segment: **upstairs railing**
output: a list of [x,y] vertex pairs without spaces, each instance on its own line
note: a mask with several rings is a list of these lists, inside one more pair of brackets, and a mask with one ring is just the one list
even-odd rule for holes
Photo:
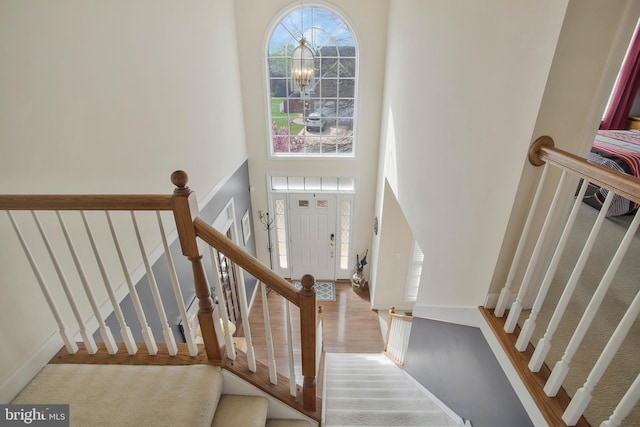
[[[551,137],[542,137],[535,141],[529,152],[529,159],[532,165],[545,166],[505,284],[494,311],[490,314],[489,321],[506,316],[498,335],[506,333],[502,341],[516,366],[522,368],[521,374],[532,395],[537,396],[543,412],[551,425],[587,425],[582,417],[592,398],[594,388],[601,380],[640,312],[640,292],[632,301],[588,375],[583,378],[584,384],[575,394],[568,405],[561,405],[559,414],[555,401],[548,400],[564,393],[563,384],[572,367],[571,362],[588,333],[591,325],[603,321],[598,315],[603,300],[633,239],[640,222],[640,216],[635,214],[571,337],[568,342],[554,342],[553,338],[563,320],[604,221],[610,204],[616,194],[636,202],[640,202],[640,179],[590,163],[586,160],[556,148]],[[589,182],[608,190],[606,199],[594,223],[586,242],[558,301],[547,301],[547,297],[569,239]],[[571,176],[581,178],[581,183],[559,240],[551,234],[567,179]],[[640,399],[640,380],[638,376],[628,389],[609,418],[601,423],[602,427],[619,426]],[[541,197],[550,168],[557,168],[562,172],[552,201],[549,206],[542,206]],[[537,327],[538,316],[546,303],[555,308],[543,336],[537,343],[530,343]],[[550,372],[544,361],[553,345],[565,349],[562,357]],[[537,235],[532,232],[534,214],[541,209],[547,212],[545,221]],[[545,258],[544,252],[551,242],[553,255],[547,265],[540,265]],[[536,290],[535,301],[531,307],[525,307],[526,296]],[[529,241],[536,242],[529,259],[525,259],[525,249]],[[530,314],[519,330],[518,325],[525,308],[530,309]],[[544,277],[539,283],[534,279],[536,268],[543,268]],[[525,271],[518,287],[515,278],[518,271]],[[628,376],[639,375],[628,366]],[[539,384],[543,390],[536,390]]]
[[[179,170],[171,176],[176,188],[173,195],[0,195],[0,208],[5,211],[54,318],[68,354],[86,353],[93,356],[103,351],[111,355],[124,351],[130,356],[138,354],[140,345],[133,336],[131,323],[119,305],[126,294],[130,297],[146,350],[143,355],[166,355],[200,359],[195,331],[190,330],[190,317],[183,298],[183,286],[194,286],[198,305],[197,318],[208,362],[221,365],[237,356],[232,334],[225,332],[234,330],[223,302],[219,267],[213,255],[214,249],[225,255],[234,265],[238,286],[237,296],[249,371],[257,371],[248,316],[248,305],[242,270],[257,278],[263,292],[266,286],[299,308],[299,316],[302,387],[300,398],[303,408],[312,413],[317,410],[316,381],[316,314],[315,279],[308,275],[302,278],[302,289],[297,289],[200,218],[195,195],[187,186],[187,174]],[[170,240],[164,225],[171,223],[170,211],[173,215],[182,252],[191,263],[194,284],[180,284],[170,249]],[[133,272],[133,263],[144,265],[144,275],[147,279],[155,313],[145,313]],[[214,284],[219,300],[216,304],[212,298],[198,239],[205,242],[212,257]],[[164,254],[169,274],[168,283],[159,283],[153,272],[151,252]],[[174,319],[169,320],[164,307],[169,304],[177,305],[187,344],[176,343]],[[122,342],[116,341],[106,321],[109,312],[115,314]],[[162,339],[158,339],[147,321],[150,315],[160,320]],[[279,378],[271,355],[267,361],[270,383],[275,384]],[[288,379],[290,394],[297,398],[296,378],[293,367]],[[126,287],[119,280],[113,281],[113,263],[117,258]],[[150,238],[150,216],[155,217],[160,238]],[[167,286],[173,288],[173,300],[162,299],[160,289]],[[103,344],[96,343],[91,325],[94,318]],[[130,248],[134,241],[141,253],[132,262]],[[68,312],[72,313],[77,326],[68,326]],[[61,301],[58,285],[54,282],[59,282],[68,306]],[[268,354],[273,355],[273,341],[267,339]],[[150,240],[159,247],[154,252],[147,246]],[[85,297],[78,297],[77,277]],[[76,329],[82,338],[82,347],[75,340]],[[268,307],[264,307],[265,323],[269,324]],[[289,334],[286,341],[290,347],[295,339]],[[96,283],[97,271],[102,283]],[[262,379],[256,378],[255,382],[262,385]],[[290,366],[294,364],[292,351]],[[86,254],[89,247],[92,257]],[[130,359],[124,363],[136,363]]]
[[409,315],[395,312],[395,307],[391,306],[389,310],[387,325],[387,330],[384,351],[387,356],[396,362],[400,366],[404,365],[404,360],[408,347],[413,317]]

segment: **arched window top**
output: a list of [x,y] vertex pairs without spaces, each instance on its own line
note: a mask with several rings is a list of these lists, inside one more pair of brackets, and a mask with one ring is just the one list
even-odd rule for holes
[[[267,48],[268,96],[271,131],[271,154],[278,157],[291,156],[329,157],[354,155],[354,123],[356,108],[357,68],[357,49],[353,34],[344,19],[334,12],[321,7],[296,8],[284,17],[275,27],[269,39]],[[303,36],[314,55],[314,76],[302,92],[291,77],[291,54]]]

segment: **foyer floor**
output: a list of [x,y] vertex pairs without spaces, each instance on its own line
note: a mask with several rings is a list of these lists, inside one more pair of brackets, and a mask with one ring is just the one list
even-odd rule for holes
[[[370,299],[368,290],[354,292],[349,281],[336,281],[336,301],[320,301],[316,304],[322,308],[324,352],[339,353],[366,353],[370,352],[379,353],[383,351],[383,343],[378,314],[370,308]],[[274,342],[274,353],[278,372],[289,377],[289,366],[286,341],[286,300],[274,292],[270,292],[267,298]],[[257,359],[263,362],[267,360],[266,350],[258,350],[266,348],[261,293],[259,289],[252,305],[249,321]],[[296,378],[300,381],[301,373],[299,329],[299,312],[296,306],[290,306],[292,329]],[[318,393],[322,392],[322,375],[318,379]]]

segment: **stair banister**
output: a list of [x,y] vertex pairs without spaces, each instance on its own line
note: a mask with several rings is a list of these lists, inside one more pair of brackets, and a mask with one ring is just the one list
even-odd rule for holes
[[303,387],[303,405],[305,409],[316,410],[316,326],[316,303],[315,280],[312,275],[306,274],[301,279],[302,288],[299,292],[299,301],[301,341]]
[[627,174],[623,174],[608,168],[595,164],[590,163],[585,159],[555,147],[552,137],[547,136],[543,136],[535,140],[529,150],[528,154],[530,163],[536,166],[540,166],[547,163],[572,172],[580,176],[587,178],[592,183],[606,188],[625,198],[630,199],[636,202],[640,203],[640,179]]
[[210,289],[202,261],[202,255],[197,243],[194,221],[199,212],[195,193],[191,191],[187,185],[188,179],[187,174],[182,171],[176,171],[171,176],[172,183],[177,187],[174,191],[172,199],[173,211],[182,252],[191,262],[194,279],[195,292],[199,302],[198,319],[208,360],[220,363],[223,359],[223,350],[220,345],[214,322],[214,304],[210,294]]
[[173,209],[183,254],[192,262],[196,291],[200,304],[198,316],[208,358],[213,361],[223,361],[223,350],[220,346],[213,319],[213,305],[196,238],[200,238],[230,259],[233,263],[300,308],[300,321],[303,386],[303,407],[308,410],[316,411],[316,308],[315,279],[310,274],[301,278],[302,289],[298,290],[286,280],[275,273],[268,267],[252,256],[198,216],[197,200],[187,185],[188,177],[184,171],[175,171],[170,178],[176,187],[172,200]]

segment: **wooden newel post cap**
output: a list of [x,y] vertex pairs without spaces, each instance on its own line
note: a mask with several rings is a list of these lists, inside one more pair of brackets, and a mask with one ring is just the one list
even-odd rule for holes
[[553,148],[555,144],[553,139],[549,136],[544,135],[538,138],[532,143],[529,149],[528,154],[528,159],[531,164],[535,166],[542,166],[545,162],[541,158],[541,148],[545,147],[548,148]]
[[303,290],[305,294],[314,294],[315,292],[314,285],[315,287],[315,279],[313,275],[306,274],[301,278],[301,282]]
[[188,177],[187,173],[181,170],[176,170],[171,175],[171,181],[177,188],[173,192],[180,192],[189,191],[189,187],[187,185],[188,181]]

